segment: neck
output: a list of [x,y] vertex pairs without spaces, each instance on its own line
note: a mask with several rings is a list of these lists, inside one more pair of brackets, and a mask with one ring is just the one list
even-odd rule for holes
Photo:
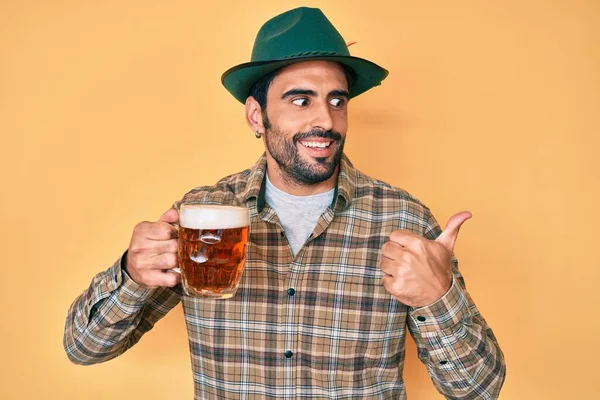
[[339,173],[339,164],[336,168],[336,170],[330,178],[324,181],[313,184],[300,183],[294,180],[285,173],[269,155],[267,155],[267,173],[272,184],[278,189],[292,195],[299,196],[307,196],[325,192],[334,188],[337,181],[337,177]]

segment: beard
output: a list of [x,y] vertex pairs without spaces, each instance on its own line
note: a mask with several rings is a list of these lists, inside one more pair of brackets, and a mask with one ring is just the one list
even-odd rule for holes
[[[266,113],[263,117],[263,124],[265,128],[265,138],[266,146],[270,154],[284,174],[284,178],[300,185],[308,185],[320,183],[332,177],[336,170],[343,154],[343,150],[345,139],[340,133],[334,131],[314,130],[296,133],[291,140],[287,139],[285,133],[270,124]],[[308,138],[325,138],[333,141],[331,145],[336,145],[335,151],[329,159],[325,157],[310,158],[316,161],[316,163],[301,158],[297,145],[300,140],[310,139]]]

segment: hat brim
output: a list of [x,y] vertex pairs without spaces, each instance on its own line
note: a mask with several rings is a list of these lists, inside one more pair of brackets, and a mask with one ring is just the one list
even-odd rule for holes
[[252,87],[260,78],[269,73],[288,65],[304,61],[319,60],[334,61],[345,65],[352,69],[355,73],[354,81],[349,91],[350,98],[354,97],[378,85],[388,76],[389,72],[385,69],[370,61],[361,58],[350,56],[306,56],[287,59],[274,60],[259,62],[251,62],[238,65],[231,68],[223,74],[221,80],[226,89],[239,101],[244,104]]

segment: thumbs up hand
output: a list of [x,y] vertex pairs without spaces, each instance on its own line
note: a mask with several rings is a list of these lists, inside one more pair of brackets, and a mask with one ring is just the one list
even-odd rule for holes
[[450,218],[444,230],[437,239],[432,241],[408,231],[400,230],[392,232],[390,236],[390,241],[385,243],[382,248],[382,258],[380,262],[380,269],[384,272],[383,282],[384,288],[395,298],[402,303],[412,307],[420,307],[432,304],[443,296],[450,288],[452,281],[452,256],[454,247],[460,227],[468,219],[472,217],[470,212],[464,211],[456,214]]

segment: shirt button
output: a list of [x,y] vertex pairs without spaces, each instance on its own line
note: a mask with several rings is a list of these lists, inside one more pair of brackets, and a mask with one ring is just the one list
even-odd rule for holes
[[284,237],[285,236],[285,232],[283,231],[281,231],[280,234],[281,237]]
[[290,296],[294,296],[296,291],[294,290],[296,289],[290,288],[287,290],[287,294]]
[[293,354],[292,351],[288,350],[284,353],[284,354],[286,358],[291,358]]
[[417,319],[418,321],[423,322],[427,319],[426,318],[422,316],[418,316]]
[[441,361],[440,362],[441,365],[446,365],[448,362],[445,360]]

